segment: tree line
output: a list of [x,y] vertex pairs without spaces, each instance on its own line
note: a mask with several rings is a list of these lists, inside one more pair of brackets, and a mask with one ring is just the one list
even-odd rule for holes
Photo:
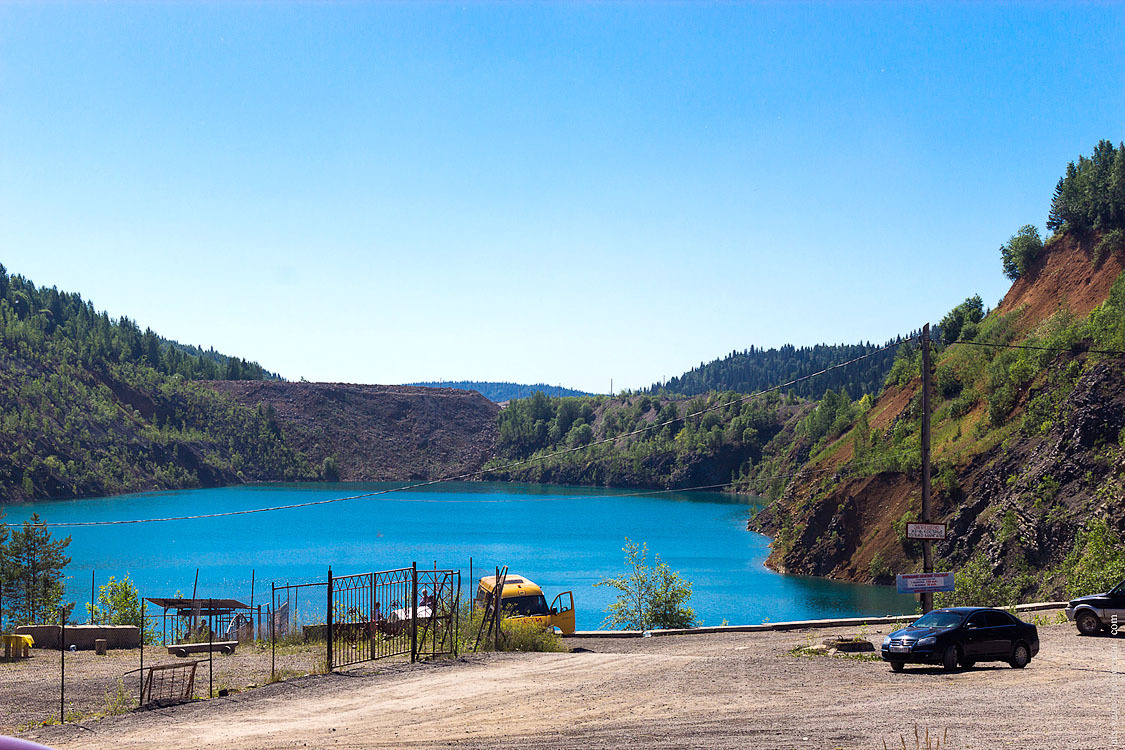
[[[727,356],[699,366],[664,383],[655,383],[648,389],[648,393],[693,396],[712,391],[734,391],[742,393],[752,393],[776,386],[877,351],[883,347],[867,342],[856,344],[820,344],[808,347],[785,346],[768,349],[751,347],[742,351],[733,351]],[[845,388],[855,397],[878,392],[891,366],[893,353],[871,357],[786,388],[787,392],[801,398],[819,399],[829,390],[838,391]]]

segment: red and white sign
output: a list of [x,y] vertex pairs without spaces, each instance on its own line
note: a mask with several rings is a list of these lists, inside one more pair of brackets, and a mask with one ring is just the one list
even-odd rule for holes
[[950,591],[954,591],[954,575],[952,571],[942,573],[900,574],[896,576],[897,592],[902,593],[916,593]]
[[946,537],[946,524],[942,523],[915,523],[907,523],[907,538],[918,540],[944,540]]

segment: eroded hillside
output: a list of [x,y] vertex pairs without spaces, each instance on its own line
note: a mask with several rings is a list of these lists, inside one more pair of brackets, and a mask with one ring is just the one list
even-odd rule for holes
[[[938,346],[934,364],[933,422],[934,516],[949,524],[949,538],[934,548],[941,564],[957,568],[974,559],[1002,577],[1052,569],[1072,547],[1076,536],[1090,518],[1104,517],[1118,530],[1125,528],[1122,479],[1125,474],[1125,356],[1088,351],[1092,349],[1120,349],[1125,319],[1125,263],[1119,253],[1100,258],[1092,251],[1096,237],[1082,241],[1060,234],[1019,278],[996,310],[971,328],[961,342]],[[852,580],[889,582],[895,573],[920,570],[920,550],[905,538],[905,523],[917,519],[920,506],[919,438],[921,381],[919,354],[904,348],[897,367],[900,382],[890,384],[871,405],[817,448],[776,502],[756,517],[753,527],[775,536],[768,564],[779,570]],[[1060,582],[1026,577],[1025,584],[1047,593],[1058,589]]]
[[477,471],[491,456],[497,432],[496,424],[499,407],[478,393],[448,388],[267,381],[211,381],[207,385],[243,405],[272,411],[289,444],[309,458],[325,478],[337,478],[342,481],[381,481],[442,478]]

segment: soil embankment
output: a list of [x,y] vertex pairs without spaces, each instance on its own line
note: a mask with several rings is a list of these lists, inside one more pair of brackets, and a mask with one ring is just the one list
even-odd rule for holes
[[476,471],[491,457],[497,433],[496,420],[500,407],[478,393],[449,388],[266,381],[210,381],[206,384],[246,406],[272,408],[289,445],[305,454],[314,466],[322,466],[325,459],[334,458],[339,481],[383,481],[433,479]]

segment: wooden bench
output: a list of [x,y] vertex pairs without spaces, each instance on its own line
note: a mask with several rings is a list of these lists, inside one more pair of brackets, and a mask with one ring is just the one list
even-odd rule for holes
[[185,657],[191,654],[214,652],[222,654],[233,654],[238,644],[238,641],[216,641],[209,643],[192,643],[172,644],[167,646],[168,653],[178,657]]

